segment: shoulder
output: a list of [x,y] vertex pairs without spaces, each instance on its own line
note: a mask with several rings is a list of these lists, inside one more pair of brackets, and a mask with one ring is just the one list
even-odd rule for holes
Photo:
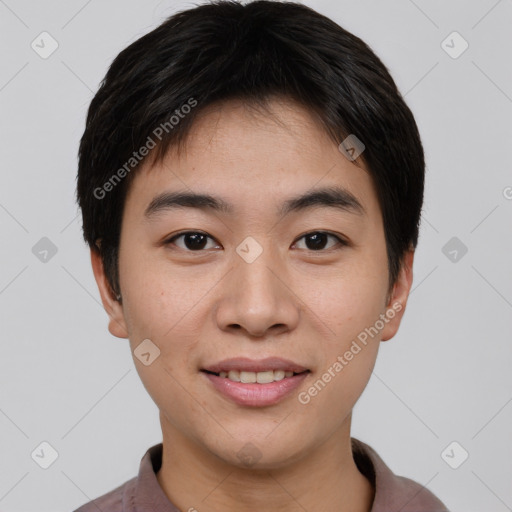
[[359,469],[370,481],[373,485],[375,490],[374,504],[370,512],[388,512],[392,510],[399,510],[403,512],[448,512],[446,506],[430,491],[423,485],[411,479],[397,475],[386,465],[382,459],[372,447],[352,437],[352,449],[355,462]]
[[398,507],[403,512],[448,512],[446,506],[430,491],[426,487],[411,479],[401,476],[393,475],[393,480],[392,490],[383,502],[386,507]]
[[130,509],[126,507],[129,505],[126,501],[132,499],[129,497],[133,495],[132,490],[136,481],[136,477],[127,481],[121,485],[105,494],[94,499],[86,503],[74,511],[72,512],[98,512],[99,509],[103,512],[125,512]]

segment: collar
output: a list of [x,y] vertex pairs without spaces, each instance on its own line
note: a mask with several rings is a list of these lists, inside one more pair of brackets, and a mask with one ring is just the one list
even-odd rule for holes
[[[404,512],[449,512],[444,504],[439,500],[428,490],[415,481],[394,474],[375,451],[368,445],[352,437],[351,442],[354,460],[360,472],[369,479],[375,490],[375,494],[371,512],[389,512],[390,510]],[[169,500],[158,483],[156,475],[162,463],[163,442],[149,448],[141,460],[138,476],[126,484],[123,495],[123,510],[129,512],[180,512]]]

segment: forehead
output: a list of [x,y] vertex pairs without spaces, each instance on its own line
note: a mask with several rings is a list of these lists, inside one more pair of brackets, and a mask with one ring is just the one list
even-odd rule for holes
[[126,202],[130,203],[129,209],[137,208],[140,213],[146,210],[155,197],[165,191],[178,191],[202,194],[213,193],[226,199],[237,213],[255,205],[268,207],[270,198],[275,203],[278,198],[288,198],[309,190],[334,186],[346,189],[362,204],[368,215],[380,215],[372,178],[362,163],[349,161],[341,152],[317,119],[307,110],[290,100],[277,99],[270,102],[265,109],[257,108],[241,101],[233,100],[206,107],[195,119],[187,138],[179,152],[172,146],[162,161],[155,163],[144,162],[133,179]]

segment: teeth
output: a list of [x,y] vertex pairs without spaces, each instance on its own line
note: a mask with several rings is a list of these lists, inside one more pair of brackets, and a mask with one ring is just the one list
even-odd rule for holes
[[240,381],[243,383],[255,383],[257,380],[257,374],[254,372],[241,371],[240,374]]
[[256,381],[259,383],[270,383],[274,381],[274,371],[267,371],[263,372],[259,372],[256,374]]
[[227,378],[232,381],[246,383],[259,383],[263,384],[281,380],[285,378],[293,376],[293,372],[281,370],[257,372],[243,371],[231,370],[228,372],[222,371],[218,374],[222,378]]
[[273,372],[274,374],[274,380],[277,381],[282,380],[284,377],[285,379],[285,371],[281,370],[278,370]]
[[236,382],[240,382],[240,372],[239,372],[235,370],[232,370],[228,372],[228,378],[231,380]]

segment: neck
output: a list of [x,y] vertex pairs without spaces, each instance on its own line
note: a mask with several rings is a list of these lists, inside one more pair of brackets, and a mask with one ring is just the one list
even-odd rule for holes
[[168,426],[164,429],[162,465],[157,475],[158,482],[169,499],[178,509],[193,512],[227,512],[243,510],[247,512],[270,510],[282,512],[296,512],[305,510],[351,512],[371,512],[374,495],[374,489],[366,477],[360,473],[354,461],[351,449],[349,416],[346,425],[300,459],[290,464],[268,469],[255,469],[241,468],[227,463]]

